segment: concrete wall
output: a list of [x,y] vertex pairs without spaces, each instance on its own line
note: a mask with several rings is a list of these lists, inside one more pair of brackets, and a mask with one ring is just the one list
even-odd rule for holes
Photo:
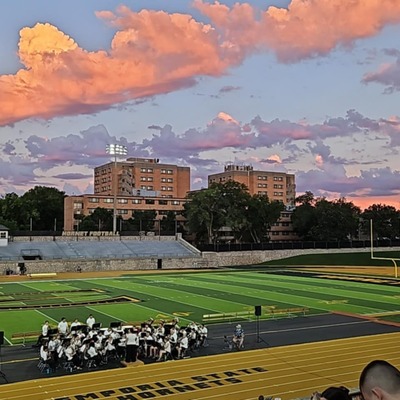
[[[203,252],[202,257],[184,258],[177,259],[173,258],[163,258],[161,262],[163,270],[174,269],[181,269],[196,268],[194,269],[224,267],[238,265],[248,265],[306,254],[341,253],[349,252],[353,253],[360,252],[368,252],[370,248],[363,248],[361,249],[334,249],[286,250],[264,251],[232,252],[219,253],[211,252]],[[25,261],[25,265],[27,269],[27,273],[64,272],[75,272],[79,266],[83,272],[100,271],[108,271],[157,270],[159,262],[157,258],[138,258],[136,259],[105,259],[91,260],[87,259],[81,260],[41,260]],[[6,269],[10,269],[17,272],[17,262],[13,261],[2,261],[0,264],[0,272],[5,273]],[[375,251],[400,251],[399,247],[395,248],[387,248],[375,249]],[[387,265],[391,265],[390,260]]]

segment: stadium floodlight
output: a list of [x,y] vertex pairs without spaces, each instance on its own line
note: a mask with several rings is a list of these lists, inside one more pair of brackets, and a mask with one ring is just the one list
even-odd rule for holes
[[117,171],[117,156],[125,156],[128,154],[128,150],[126,146],[117,144],[107,144],[106,149],[107,154],[113,155],[114,157],[113,186],[113,233],[115,234],[117,230],[117,194],[118,190]]

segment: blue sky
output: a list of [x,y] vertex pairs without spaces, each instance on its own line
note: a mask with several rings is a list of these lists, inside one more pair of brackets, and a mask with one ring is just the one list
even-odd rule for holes
[[376,203],[391,204],[400,210],[400,109],[400,7],[389,0],[354,0],[350,6],[348,0],[234,1],[139,0],[122,2],[110,0],[61,1],[39,0],[32,2],[15,0],[0,4],[3,19],[0,30],[0,194],[15,192],[20,194],[37,185],[55,186],[69,194],[91,193],[93,189],[93,167],[109,161],[105,150],[106,144],[115,142],[127,145],[130,156],[151,156],[167,162],[191,167],[192,189],[207,187],[207,175],[222,171],[225,163],[249,164],[259,170],[283,171],[296,174],[298,195],[307,190],[330,199],[344,197],[363,207]]

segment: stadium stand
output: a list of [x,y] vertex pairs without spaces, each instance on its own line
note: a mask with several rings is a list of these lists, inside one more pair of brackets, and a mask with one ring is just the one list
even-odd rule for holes
[[172,257],[176,258],[195,257],[199,255],[194,249],[189,246],[185,246],[181,241],[163,240],[134,240],[124,239],[122,240],[105,240],[99,241],[83,240],[69,241],[65,240],[34,242],[10,242],[7,246],[0,248],[0,260],[24,260],[27,254],[31,255],[34,254],[37,259],[81,259],[114,258],[126,258],[151,257],[155,258]]

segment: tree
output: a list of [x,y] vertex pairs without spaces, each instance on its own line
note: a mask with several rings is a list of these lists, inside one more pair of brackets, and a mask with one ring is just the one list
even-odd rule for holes
[[284,209],[284,203],[276,201],[270,202],[268,197],[260,195],[253,195],[250,200],[246,212],[247,229],[254,243],[266,242],[270,240],[268,233],[271,228],[272,224],[276,222],[279,218],[281,213]]
[[62,228],[64,219],[64,201],[65,193],[53,187],[36,186],[21,196],[21,200],[23,208],[23,217],[27,224],[32,217],[34,230],[53,230],[56,225]]
[[247,188],[244,184],[239,183],[235,181],[230,181],[223,183],[212,183],[209,188],[190,194],[189,199],[184,206],[184,215],[187,220],[187,224],[189,231],[196,234],[196,241],[199,242],[203,240],[210,244],[215,242],[218,236],[218,231],[224,226],[236,227],[240,225],[243,219],[243,215],[249,196]]
[[177,226],[176,215],[174,211],[169,210],[165,216],[164,216],[160,222],[161,226],[161,231],[171,232],[175,232],[177,228]]
[[22,215],[22,205],[20,199],[18,195],[14,193],[8,193],[4,197],[0,199],[0,223],[7,227],[11,230],[19,230],[21,221],[20,219]]
[[314,195],[310,192],[306,192],[306,194],[302,196],[296,197],[296,203],[300,203],[300,205],[296,207],[292,215],[292,222],[293,228],[299,237],[305,240],[313,240],[312,233],[313,228],[317,223],[317,217],[315,207],[315,202]]
[[[373,204],[363,211],[361,215],[362,220],[367,221],[373,220],[373,232],[375,237],[380,238],[388,238],[393,239],[400,236],[400,211],[396,210],[393,206],[382,204]],[[368,233],[370,224],[363,224],[364,233]]]
[[93,212],[93,213],[83,218],[79,225],[79,231],[112,231],[113,223],[113,211],[101,207],[97,207]]
[[147,231],[145,232],[152,231],[154,228],[154,222],[156,218],[157,214],[156,211],[152,210],[146,210],[142,211],[138,210],[139,211],[134,211],[133,217],[131,221],[132,225],[133,225],[135,230],[142,231]]
[[324,241],[329,241],[348,240],[357,235],[360,214],[361,212],[360,208],[355,206],[352,202],[347,202],[345,198],[341,198],[333,201],[329,201],[323,197],[315,199],[311,192],[305,192],[307,194],[295,200],[301,203],[293,212],[292,221],[294,230],[303,240]]
[[349,240],[357,234],[359,217],[361,210],[351,202],[347,202],[344,198],[338,199],[340,200],[329,201],[323,198],[317,200],[315,204],[316,218],[317,223],[311,228],[311,233],[313,240],[324,241],[340,241]]

